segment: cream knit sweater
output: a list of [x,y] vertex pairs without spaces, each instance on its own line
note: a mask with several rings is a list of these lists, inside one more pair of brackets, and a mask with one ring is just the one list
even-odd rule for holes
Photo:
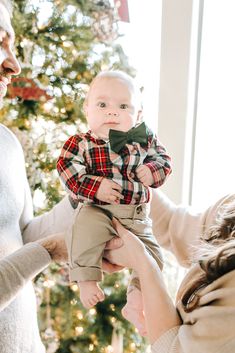
[[30,280],[50,263],[50,257],[48,253],[41,245],[30,243],[22,247],[23,243],[32,241],[55,232],[60,232],[66,229],[71,221],[74,212],[70,206],[68,200],[64,199],[56,208],[44,216],[33,219],[32,202],[26,177],[24,165],[24,159],[21,147],[14,135],[6,128],[0,124],[0,353],[41,353],[45,351],[40,339],[37,325],[36,306],[35,294]]
[[[190,313],[185,313],[180,300],[176,306],[182,319],[183,324],[170,330],[160,337],[152,346],[152,353],[231,353],[235,352],[235,270],[218,279],[210,285],[200,291],[200,296],[199,307]],[[197,244],[201,235],[214,221],[220,207],[228,202],[235,197],[235,195],[230,195],[220,200],[214,205],[202,213],[195,213],[192,208],[181,206],[176,206],[160,192],[158,191],[154,193],[152,201],[152,214],[154,233],[161,245],[174,253],[180,263],[186,266],[190,266],[190,255]],[[189,271],[182,283],[178,293],[178,298],[180,298],[180,293],[200,274],[200,270],[198,266],[194,266]]]

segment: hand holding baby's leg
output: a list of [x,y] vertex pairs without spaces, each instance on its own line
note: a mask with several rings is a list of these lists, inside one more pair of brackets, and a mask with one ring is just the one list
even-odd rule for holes
[[82,303],[85,308],[89,309],[94,306],[99,302],[104,300],[104,294],[99,285],[96,281],[84,281],[78,283],[80,290],[80,299]]

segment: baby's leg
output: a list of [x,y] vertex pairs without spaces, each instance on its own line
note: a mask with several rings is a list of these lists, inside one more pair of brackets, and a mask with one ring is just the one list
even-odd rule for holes
[[83,281],[78,283],[80,290],[80,299],[84,307],[88,309],[95,305],[99,302],[104,300],[105,297],[103,292],[99,286],[98,282],[94,281]]
[[140,334],[140,335],[145,336],[147,335],[145,324],[145,319],[143,309],[143,305],[142,294],[140,290],[135,287],[131,287],[133,288],[128,292],[127,297],[127,302],[123,309],[122,310],[122,315],[135,326],[138,330]]

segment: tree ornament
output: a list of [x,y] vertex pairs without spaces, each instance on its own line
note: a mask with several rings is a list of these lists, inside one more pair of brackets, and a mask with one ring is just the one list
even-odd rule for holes
[[11,83],[8,88],[8,97],[12,99],[17,97],[23,100],[44,101],[46,101],[52,98],[52,97],[47,94],[46,91],[38,87],[38,86],[33,79],[22,77],[17,77],[13,78]]

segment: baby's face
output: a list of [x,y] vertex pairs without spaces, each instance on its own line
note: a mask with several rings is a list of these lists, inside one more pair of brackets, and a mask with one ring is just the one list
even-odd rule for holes
[[134,91],[130,84],[121,78],[107,77],[100,77],[91,86],[85,107],[87,121],[91,130],[97,137],[107,139],[109,135],[109,130],[113,129],[125,132],[135,126],[141,113],[139,109],[139,105]]

